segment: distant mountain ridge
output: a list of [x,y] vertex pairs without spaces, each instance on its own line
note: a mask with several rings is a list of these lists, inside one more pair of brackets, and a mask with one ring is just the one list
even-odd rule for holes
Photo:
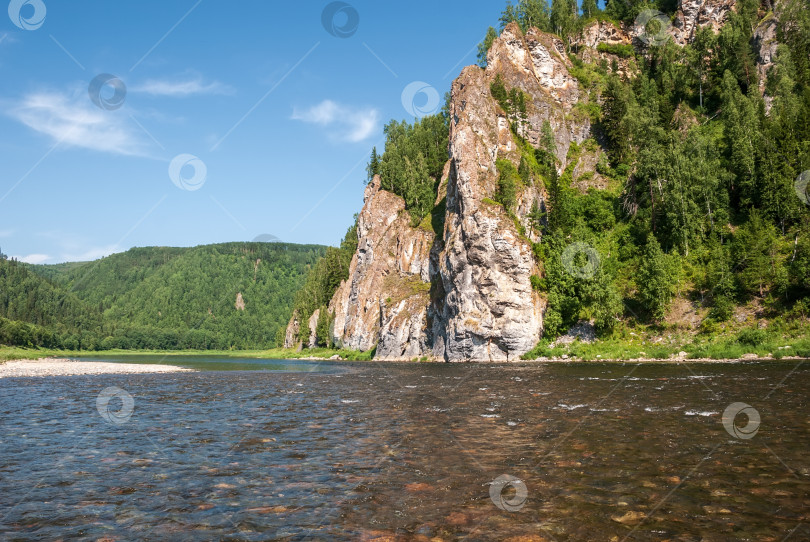
[[92,262],[45,265],[33,265],[0,259],[0,344],[90,349],[129,348],[180,349],[270,348],[277,345],[277,336],[290,316],[295,295],[302,286],[309,270],[326,252],[323,246],[257,242],[253,243],[228,243],[187,248],[157,247],[136,248]]

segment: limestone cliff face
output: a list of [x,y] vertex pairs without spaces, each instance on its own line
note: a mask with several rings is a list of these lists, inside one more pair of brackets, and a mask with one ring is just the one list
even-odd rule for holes
[[[517,24],[510,24],[491,47],[485,72],[477,67],[467,67],[452,86],[450,145],[451,168],[449,177],[443,249],[438,260],[438,274],[443,294],[434,305],[433,354],[437,359],[512,361],[535,346],[542,334],[545,301],[531,287],[530,276],[538,273],[529,240],[520,235],[515,223],[501,206],[491,204],[498,178],[495,162],[499,158],[511,159],[517,166],[519,157],[508,122],[489,92],[490,85],[499,74],[507,87],[520,89],[529,96],[527,140],[537,146],[544,121],[549,121],[554,132],[559,158],[563,165],[572,141],[580,142],[589,136],[590,126],[588,118],[572,114],[573,106],[584,97],[576,80],[570,74],[563,44],[555,37],[531,29],[524,37]],[[535,201],[543,203],[542,189],[532,186],[523,190],[517,212],[518,220],[523,219]]]
[[308,322],[308,348],[315,348],[317,345],[317,327],[318,321],[320,317],[320,309],[318,309],[313,312]]
[[735,8],[737,0],[680,0],[679,7],[675,17],[671,31],[673,37],[678,44],[684,45],[693,41],[696,31],[701,28],[709,25],[716,34],[726,21],[729,12]]
[[[570,62],[566,56],[563,42],[555,36],[530,29],[524,36],[517,23],[511,23],[506,27],[490,49],[485,73],[475,66],[466,68],[453,86],[453,101],[455,118],[466,119],[473,129],[481,135],[496,126],[498,135],[497,143],[488,139],[484,141],[493,157],[501,147],[507,152],[511,151],[512,140],[507,119],[504,115],[496,115],[493,100],[474,99],[478,97],[489,97],[489,85],[499,74],[508,88],[518,88],[533,98],[529,107],[528,127],[524,135],[534,147],[539,145],[543,121],[548,120],[554,132],[557,145],[557,158],[564,163],[571,141],[581,141],[588,137],[591,123],[585,118],[579,118],[577,123],[568,121],[574,106],[584,95],[575,79],[569,74]],[[469,85],[477,86],[478,92],[461,92]],[[487,107],[482,111],[466,111],[478,106]],[[479,72],[480,78],[473,79],[475,72]],[[476,102],[468,106],[471,97]],[[459,82],[462,85],[456,93]]]
[[[522,134],[534,146],[539,145],[545,120],[552,126],[562,169],[572,142],[581,142],[590,136],[590,119],[573,107],[587,97],[569,71],[570,63],[558,38],[531,29],[524,35],[516,24],[508,25],[490,49],[486,71],[476,66],[466,68],[452,86],[449,156],[436,203],[444,202],[444,220],[434,220],[436,232],[430,227],[414,227],[401,198],[383,189],[377,177],[366,188],[363,208],[358,218],[358,249],[350,264],[349,278],[340,285],[328,308],[334,316],[333,339],[343,347],[366,351],[376,347],[376,359],[390,360],[423,357],[446,361],[490,360],[499,361],[515,360],[536,345],[542,335],[545,300],[532,289],[530,277],[539,273],[529,239],[519,234],[518,223],[528,226],[527,215],[535,203],[543,209],[546,195],[539,182],[521,189],[513,219],[502,206],[492,203],[499,175],[495,160],[509,159],[517,166],[521,158],[507,116],[491,95],[490,85],[499,74],[507,88],[520,88],[527,96],[528,120]],[[294,318],[287,335],[303,325]]]
[[768,74],[775,61],[778,44],[777,37],[777,32],[779,24],[779,5],[777,4],[775,11],[771,16],[762,20],[755,30],[753,36],[753,41],[754,49],[757,53],[756,63],[759,81],[759,88],[760,94],[764,97],[767,111],[770,111],[773,97],[766,95],[766,85]]
[[285,332],[284,348],[300,350],[302,349],[302,342],[298,340],[300,329],[300,318],[297,310],[292,315]]
[[584,27],[578,38],[574,40],[574,44],[591,48],[596,49],[600,43],[611,45],[627,44],[631,44],[631,39],[627,29],[619,27],[608,21],[595,20]]
[[334,296],[329,308],[334,315],[333,340],[346,348],[367,351],[377,346],[377,359],[406,359],[424,355],[427,351],[427,311],[429,303],[430,277],[430,252],[435,236],[433,232],[413,227],[402,198],[381,189],[380,177],[376,177],[366,188],[363,208],[358,218],[358,247],[350,266],[349,279],[343,282]]
[[616,73],[626,79],[637,74],[637,67],[628,59],[606,52],[597,50],[600,44],[611,45],[629,45],[633,43],[631,30],[624,25],[620,27],[608,21],[593,20],[585,26],[577,37],[572,40],[572,44],[577,48],[577,54],[582,61],[598,65],[604,61],[610,66],[617,65]]

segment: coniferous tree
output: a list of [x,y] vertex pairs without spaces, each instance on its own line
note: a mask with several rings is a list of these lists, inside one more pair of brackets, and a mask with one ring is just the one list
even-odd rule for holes
[[755,109],[749,98],[742,94],[735,78],[730,71],[726,71],[723,80],[723,105],[724,131],[729,151],[729,161],[735,177],[732,187],[732,191],[735,195],[741,209],[747,209],[754,205],[757,199],[756,174],[756,158],[759,145],[759,119]]
[[487,67],[487,55],[494,41],[498,36],[498,32],[493,27],[489,27],[483,41],[478,46],[477,58],[479,66],[483,68]]
[[674,296],[678,272],[677,260],[663,252],[655,236],[650,235],[643,253],[639,270],[637,283],[642,304],[655,321],[663,320]]
[[598,5],[596,0],[583,0],[581,7],[582,14],[584,18],[589,18],[599,13]]
[[377,152],[376,145],[372,150],[371,157],[366,169],[367,173],[367,183],[371,182],[375,176],[381,174],[381,165],[380,158]]
[[560,36],[566,44],[566,47],[570,49],[570,40],[576,27],[577,19],[577,7],[576,0],[552,0],[551,4],[550,23],[552,31]]
[[777,231],[773,225],[765,221],[760,213],[754,209],[750,214],[746,223],[739,229],[734,239],[734,252],[737,263],[740,286],[747,293],[762,296],[774,286],[778,286],[786,280],[784,264],[784,257],[780,252]]
[[520,177],[518,172],[510,160],[501,159],[496,162],[496,166],[499,172],[499,179],[496,189],[495,200],[503,205],[507,212],[513,212],[517,202],[517,195],[518,185]]
[[686,48],[688,72],[692,77],[692,84],[697,87],[698,93],[698,105],[702,110],[704,106],[704,95],[712,90],[707,88],[711,80],[710,75],[711,71],[712,51],[715,47],[716,41],[716,36],[713,30],[707,26],[697,30],[694,41]]
[[619,162],[626,156],[629,149],[629,140],[630,134],[625,119],[628,112],[630,99],[626,87],[615,75],[608,78],[607,85],[603,94],[602,116],[601,123],[610,144],[611,156],[615,162]]

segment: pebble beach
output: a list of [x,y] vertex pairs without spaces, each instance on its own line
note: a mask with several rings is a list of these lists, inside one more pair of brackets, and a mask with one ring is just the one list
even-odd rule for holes
[[118,363],[81,361],[59,358],[46,358],[38,360],[20,360],[10,361],[0,364],[0,378],[27,377],[39,377],[114,374],[142,374],[165,373],[194,372],[194,370],[175,366],[166,365],[126,364]]

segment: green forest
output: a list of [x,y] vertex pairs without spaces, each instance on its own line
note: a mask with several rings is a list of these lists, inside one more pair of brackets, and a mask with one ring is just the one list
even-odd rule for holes
[[291,313],[296,294],[304,284],[310,269],[316,266],[327,249],[321,246],[274,243],[232,243],[189,248],[137,248],[92,262],[54,265],[30,265],[0,257],[0,344],[74,350],[142,349],[179,350],[263,349],[278,346]]
[[[660,327],[677,296],[710,308],[700,330],[711,335],[732,317],[735,307],[757,300],[770,318],[802,323],[810,314],[810,206],[797,193],[797,176],[810,168],[810,7],[806,0],[788,0],[778,25],[779,48],[775,64],[764,84],[771,103],[769,110],[759,91],[752,32],[772,15],[770,4],[741,0],[720,33],[700,29],[693,43],[682,48],[670,40],[638,52],[631,46],[600,46],[600,50],[630,61],[639,76],[625,79],[618,72],[617,61],[587,64],[578,57],[575,36],[594,19],[629,24],[644,10],[657,9],[672,17],[678,5],[673,1],[648,2],[609,0],[602,11],[594,0],[585,0],[580,7],[572,0],[524,0],[507,4],[498,23],[500,31],[511,22],[556,34],[565,42],[574,75],[589,95],[577,108],[592,119],[592,138],[570,147],[566,168],[560,175],[552,129],[547,123],[538,149],[520,138],[526,118],[526,98],[519,89],[508,89],[498,77],[490,92],[511,121],[514,136],[522,155],[518,168],[505,158],[497,161],[500,178],[493,200],[511,214],[520,190],[535,181],[548,192],[547,210],[532,209],[529,222],[542,241],[532,245],[543,276],[532,276],[532,285],[548,298],[543,346],[581,320],[592,320],[603,338],[621,336],[639,326]],[[380,174],[383,189],[402,196],[414,226],[442,210],[436,200],[448,144],[449,112],[447,104],[440,113],[410,122],[393,120],[385,127],[386,145],[381,155],[373,148],[366,182]],[[305,322],[316,309],[322,308],[318,337],[320,346],[329,346],[329,315],[325,308],[347,271],[357,242],[351,229],[342,245],[316,266],[296,301],[299,318]],[[597,171],[610,180],[608,189],[574,190],[573,169],[581,152],[604,148],[607,158],[597,165]],[[601,259],[592,276],[574,276],[566,270],[565,251],[573,242],[616,257]],[[500,32],[491,26],[479,48],[479,64],[485,68],[488,50]],[[576,267],[587,263],[587,250],[574,255]]]
[[[576,107],[592,119],[592,138],[571,146],[563,173],[559,174],[551,126],[544,126],[540,147],[535,149],[520,137],[526,117],[526,97],[517,89],[509,89],[497,78],[490,92],[511,121],[514,137],[522,155],[519,168],[507,160],[497,160],[500,177],[493,201],[511,214],[520,189],[535,181],[547,191],[546,211],[534,208],[528,218],[542,241],[533,245],[542,276],[532,276],[532,285],[548,298],[544,338],[538,349],[582,319],[593,321],[602,338],[622,336],[638,326],[661,327],[676,297],[710,308],[700,330],[710,336],[732,317],[735,307],[757,302],[767,318],[795,327],[810,315],[810,207],[797,191],[800,175],[810,169],[810,7],[806,0],[786,1],[778,25],[777,59],[764,84],[769,104],[759,92],[753,34],[758,25],[773,17],[771,3],[741,0],[720,33],[700,29],[693,43],[682,48],[671,40],[637,51],[631,46],[600,46],[600,51],[615,55],[613,62],[585,63],[579,58],[575,38],[585,25],[595,20],[630,23],[644,10],[657,9],[672,17],[678,5],[673,1],[648,2],[608,0],[605,10],[588,0],[579,7],[571,0],[524,0],[506,5],[499,22],[500,31],[510,22],[557,34],[565,43],[574,75],[589,97]],[[386,126],[386,146],[381,156],[375,148],[367,168],[369,181],[379,173],[383,189],[402,196],[415,226],[439,209],[434,206],[446,152],[449,116],[447,107],[439,114],[409,123],[393,121]],[[347,236],[344,259],[336,257],[307,282],[322,285],[298,296],[304,316],[327,304],[346,268],[353,246]],[[607,189],[589,189],[586,194],[574,188],[573,169],[581,152],[606,150],[596,170],[610,181]],[[578,243],[604,255],[592,276],[575,276],[566,271],[566,248]],[[488,50],[500,32],[490,27],[479,47],[479,64],[485,68]],[[638,76],[624,77],[619,73],[617,59],[628,59]],[[587,250],[574,255],[574,266],[587,264]]]
[[[501,28],[513,21],[558,33],[569,46],[573,74],[590,96],[585,111],[592,117],[593,137],[581,146],[593,150],[603,141],[608,159],[598,164],[597,171],[611,180],[608,190],[590,189],[586,195],[573,188],[573,167],[582,148],[574,144],[569,151],[568,168],[558,177],[555,171],[536,171],[536,181],[545,185],[549,196],[547,213],[534,222],[543,240],[534,247],[544,274],[532,282],[547,295],[546,340],[553,338],[581,319],[591,319],[605,336],[626,324],[661,324],[675,297],[690,298],[711,309],[701,328],[711,334],[732,317],[735,306],[757,301],[770,319],[804,321],[810,313],[810,207],[802,196],[800,175],[810,169],[810,10],[805,0],[785,1],[777,32],[779,44],[775,63],[764,83],[770,107],[759,91],[753,33],[761,22],[774,16],[763,2],[742,0],[717,36],[709,28],[700,30],[692,44],[682,48],[670,40],[640,52],[608,51],[630,60],[639,76],[625,79],[618,72],[616,63],[584,64],[570,38],[594,18],[630,23],[643,9],[659,9],[671,17],[677,6],[672,2],[649,3],[609,1],[605,12],[585,2],[581,16],[567,0],[546,4],[531,0],[508,5],[501,18]],[[574,241],[596,248],[597,254],[618,256],[603,259],[592,277],[577,277],[565,271],[565,250]],[[524,146],[526,164],[541,163],[546,152]],[[479,49],[482,65],[496,32],[491,28]],[[493,85],[493,97],[502,101],[507,92]],[[503,167],[500,178],[520,178]]]

